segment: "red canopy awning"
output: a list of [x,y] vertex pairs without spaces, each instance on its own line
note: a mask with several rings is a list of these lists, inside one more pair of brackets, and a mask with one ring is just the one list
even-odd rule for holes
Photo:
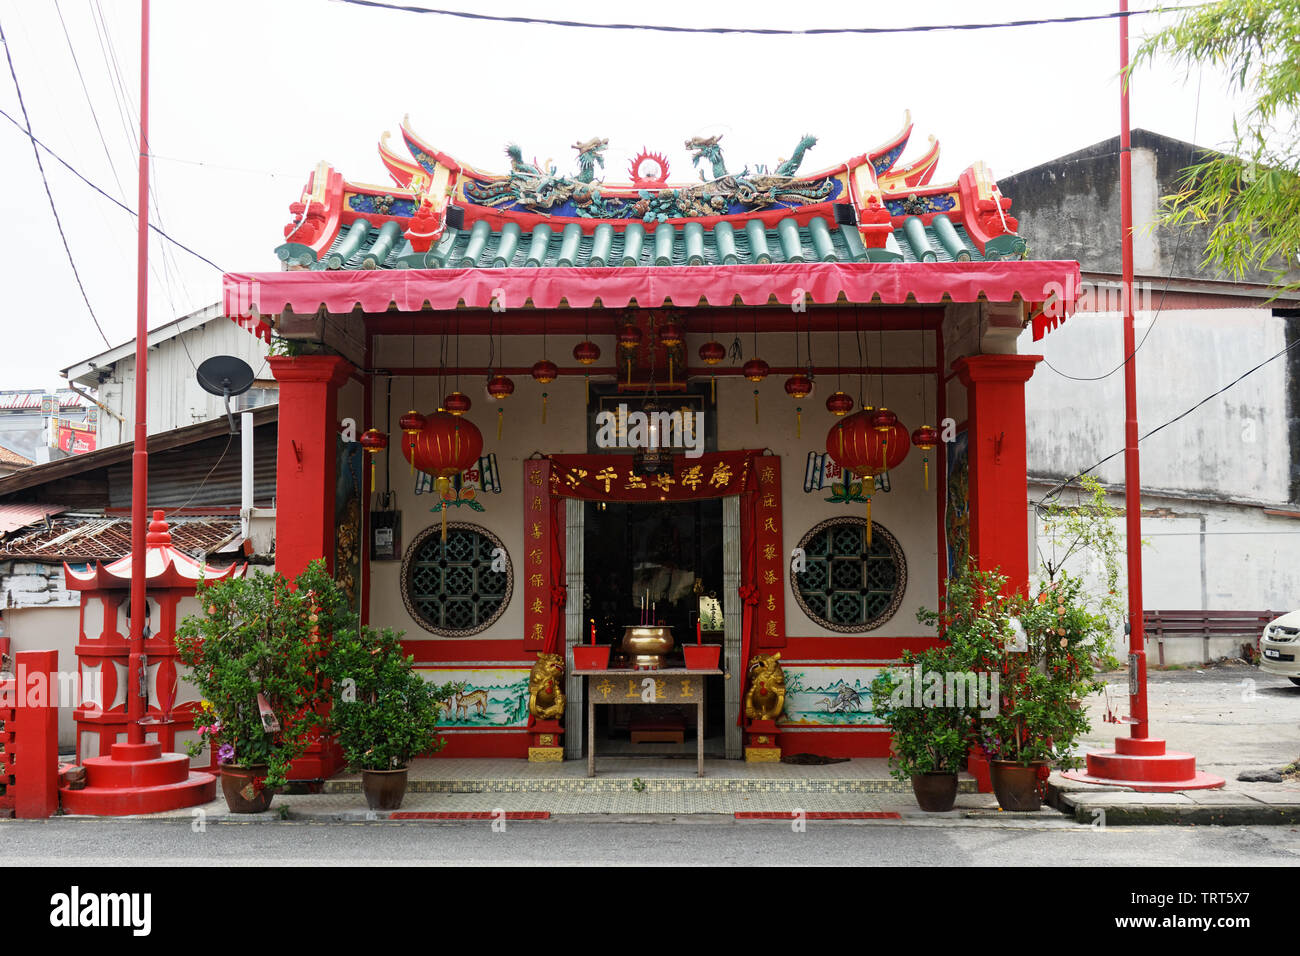
[[[1054,291],[1079,287],[1080,269],[1075,261],[1017,260],[962,263],[851,263],[829,262],[699,266],[328,271],[292,271],[225,275],[223,292],[226,315],[265,339],[271,332],[262,317],[283,313],[312,314],[323,307],[332,314],[348,314],[358,307],[366,314],[381,314],[394,307],[401,311],[450,310],[460,307],[517,309],[530,305],[537,308],[623,308],[633,301],[641,308],[659,308],[667,301],[680,308],[696,307],[703,301],[715,307],[731,306],[737,298],[747,306],[794,302],[803,297],[816,304],[852,303],[889,305],[987,301],[1006,302],[1019,298],[1032,305],[1046,301]],[[1035,340],[1057,322],[1035,318]]]

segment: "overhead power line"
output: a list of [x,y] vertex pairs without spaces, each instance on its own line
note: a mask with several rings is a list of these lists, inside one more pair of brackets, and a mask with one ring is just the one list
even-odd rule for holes
[[965,31],[1112,20],[1156,13],[1173,13],[1200,8],[1210,4],[1197,4],[1159,9],[1127,11],[1087,15],[981,23],[949,24],[932,24],[898,27],[838,27],[795,29],[748,27],[702,27],[660,24],[606,23],[535,17],[494,15],[458,10],[437,9],[375,0],[334,0],[346,4],[408,13],[432,15],[495,23],[554,26],[572,28],[615,30],[636,30],[684,34],[724,35],[729,34],[774,36],[881,35],[954,31]]
[[[0,108],[0,116],[10,121],[15,127],[32,141],[34,147],[38,146],[89,187],[119,207],[133,216],[138,216],[137,211],[123,203],[90,180],[35,136],[11,115]],[[151,222],[149,228],[170,243],[220,272],[226,271],[211,260],[177,240]]]
[[[1243,380],[1278,358],[1300,345],[1300,339],[1269,357],[1174,417],[1140,435],[1139,443],[1186,417],[1194,411],[1230,389]],[[1094,464],[1048,490],[1036,504],[1040,508],[1047,499],[1054,496],[1084,475],[1088,474],[1107,462],[1123,454],[1126,449],[1121,449],[1101,459]]]
[[[0,45],[4,45],[7,61],[25,123],[20,126],[32,141],[32,147],[45,190],[66,255],[75,279],[93,323],[107,346],[111,348],[111,343],[106,335],[90,302],[61,222],[35,139],[31,132],[30,121],[5,34],[0,24]],[[19,125],[12,117],[8,117],[15,125]]]

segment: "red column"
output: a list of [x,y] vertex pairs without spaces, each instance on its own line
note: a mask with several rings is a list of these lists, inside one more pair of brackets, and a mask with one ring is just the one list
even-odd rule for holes
[[16,694],[13,744],[16,750],[14,763],[15,787],[14,811],[17,818],[42,819],[52,816],[58,808],[58,697],[60,686],[58,679],[57,652],[52,650],[17,652],[15,671],[17,678],[14,683]]
[[338,389],[352,371],[352,365],[338,356],[276,356],[268,359],[274,376],[279,383],[279,405],[276,504],[276,569],[290,579],[299,575],[312,560],[323,557],[332,571],[334,558],[337,419]]
[[1027,480],[1026,433],[1024,386],[1042,355],[977,355],[956,360],[953,367],[968,391],[970,550],[982,571],[997,569],[1008,578],[1010,587],[1025,593],[1030,575]]

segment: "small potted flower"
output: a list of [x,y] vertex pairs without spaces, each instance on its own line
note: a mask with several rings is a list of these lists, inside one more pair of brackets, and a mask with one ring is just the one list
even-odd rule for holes
[[335,734],[350,767],[362,773],[362,784],[368,807],[373,810],[394,810],[400,808],[408,784],[408,764],[419,755],[437,753],[446,743],[435,735],[442,702],[452,697],[453,684],[438,686],[426,682],[413,667],[413,659],[403,654],[399,634],[387,628],[380,631],[364,627],[337,636],[325,669],[331,683],[330,731]]
[[232,813],[260,812],[268,808],[276,790],[286,784],[290,763],[305,752],[321,726],[326,697],[319,668],[328,636],[347,627],[350,617],[346,594],[317,560],[292,583],[280,574],[257,574],[198,585],[196,593],[201,610],[180,623],[176,639],[179,659],[190,669],[184,678],[197,687],[204,701],[195,725],[200,738],[187,746],[191,756],[199,756],[205,746],[217,746],[223,794]]

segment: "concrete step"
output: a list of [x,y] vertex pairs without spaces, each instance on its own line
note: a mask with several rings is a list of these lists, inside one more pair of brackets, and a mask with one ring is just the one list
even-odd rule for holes
[[161,812],[196,806],[211,802],[216,797],[216,778],[209,773],[187,772],[186,778],[178,782],[150,786],[128,787],[105,787],[89,786],[80,790],[60,789],[60,798],[64,813],[104,816],[121,816]]

